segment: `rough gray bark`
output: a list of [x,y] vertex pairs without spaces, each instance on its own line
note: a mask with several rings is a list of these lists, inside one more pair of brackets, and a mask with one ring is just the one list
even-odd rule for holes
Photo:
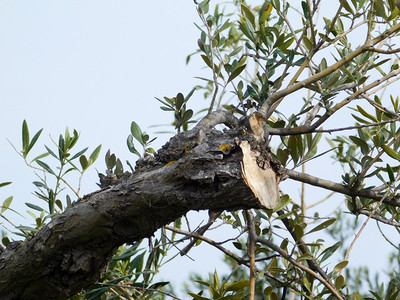
[[[173,138],[161,149],[155,157],[141,160],[133,174],[127,174],[110,185],[82,198],[60,215],[53,218],[51,222],[30,239],[3,250],[0,254],[0,299],[37,299],[38,295],[43,299],[63,299],[73,295],[100,278],[105,271],[114,252],[119,245],[151,236],[156,230],[180,217],[191,210],[228,210],[260,208],[261,204],[246,185],[241,176],[242,152],[236,140],[252,139],[252,134],[238,127],[237,120],[230,115],[218,112],[214,114],[214,118],[207,118],[198,124],[192,131],[179,134]],[[218,123],[225,123],[235,128],[222,132],[211,128]],[[230,145],[230,151],[225,148],[220,145]]]

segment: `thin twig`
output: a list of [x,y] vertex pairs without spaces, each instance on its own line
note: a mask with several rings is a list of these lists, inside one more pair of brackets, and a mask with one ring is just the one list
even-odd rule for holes
[[[360,236],[362,232],[366,226],[369,221],[375,213],[379,207],[381,203],[382,203],[389,193],[390,191],[388,190],[379,202],[378,202],[373,210],[361,227],[351,243],[349,248],[344,257],[345,262],[346,261],[355,243]],[[396,182],[399,180],[400,176],[400,174],[398,174],[395,179],[394,182]],[[341,275],[342,271],[342,269],[340,273]]]
[[256,267],[255,266],[255,243],[256,235],[255,230],[254,217],[251,211],[252,210],[246,210],[247,221],[247,225],[249,233],[248,240],[248,245],[249,243],[248,249],[250,261],[250,291],[249,300],[254,300],[255,298],[255,290],[256,278],[255,271]]
[[280,255],[291,263],[298,268],[309,274],[315,278],[323,284],[326,288],[330,290],[332,294],[341,300],[345,300],[344,299],[341,295],[336,289],[336,288],[317,273],[312,270],[309,268],[298,262],[294,259],[285,251],[278,246],[271,242],[271,241],[257,236],[256,241],[261,243],[265,245],[275,251],[279,253]]

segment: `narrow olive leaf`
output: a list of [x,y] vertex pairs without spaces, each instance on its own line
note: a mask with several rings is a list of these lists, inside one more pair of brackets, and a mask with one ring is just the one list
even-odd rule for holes
[[400,155],[395,151],[388,146],[387,145],[383,145],[381,146],[382,148],[386,153],[387,154],[391,157],[399,161],[400,161]]
[[31,163],[35,162],[35,161],[43,158],[49,155],[49,153],[44,153],[40,155],[39,155],[33,159],[32,158]]
[[238,291],[244,288],[249,286],[250,282],[249,280],[239,280],[241,281],[232,282],[234,283],[229,283],[227,287],[226,286],[226,291]]
[[365,111],[361,106],[357,105],[357,110],[365,117],[373,121],[374,122],[378,122],[378,119],[377,121],[376,117],[373,116]]
[[49,173],[55,175],[56,175],[52,169],[47,164],[40,160],[36,160],[36,163],[45,170]]
[[97,159],[100,153],[102,145],[99,145],[92,153],[89,158],[89,163],[90,165],[94,163]]
[[58,156],[49,148],[45,145],[45,149],[49,152],[47,153],[51,155],[55,158],[58,159]]
[[334,267],[334,271],[332,272],[338,272],[345,268],[348,264],[348,261],[343,261],[339,263]]
[[313,43],[307,36],[303,36],[303,40],[302,41],[307,50],[307,51],[311,51],[313,47]]
[[355,14],[354,13],[347,0],[340,0],[340,2],[343,6],[345,9],[346,10],[351,14]]
[[390,182],[394,182],[395,180],[394,174],[392,169],[388,163],[386,166],[386,169],[390,180]]
[[240,46],[236,48],[232,51],[232,52],[228,54],[230,57],[234,56],[242,51],[243,47],[244,46]]
[[187,293],[192,297],[194,298],[192,299],[199,300],[209,300],[209,298],[203,297],[197,294],[196,294],[189,292]]
[[318,225],[308,232],[307,234],[311,234],[310,233],[318,231],[326,228],[332,224],[336,221],[336,218],[331,218],[333,219],[330,219]]
[[71,161],[79,157],[83,154],[88,150],[88,147],[85,148],[77,153],[71,158],[69,160]]
[[291,201],[290,197],[286,194],[282,196],[281,197],[278,203],[274,209],[273,208],[274,212],[275,212],[280,210],[287,206],[290,202]]
[[254,29],[255,27],[255,17],[251,10],[245,5],[242,2],[241,7],[242,12],[246,18],[246,20],[250,20],[249,21],[253,27]]
[[361,148],[361,152],[365,155],[369,152],[369,147],[367,143],[363,140],[355,136],[349,136],[349,137],[355,144]]
[[307,19],[311,18],[310,17],[310,15],[307,3],[308,2],[302,1],[301,4],[303,10],[304,16]]
[[134,145],[133,140],[133,136],[131,135],[129,135],[127,139],[127,144],[129,151],[139,156],[140,157],[141,157],[140,153],[137,151]]
[[42,212],[44,209],[41,207],[31,203],[25,203],[25,205],[32,209]]
[[241,72],[245,69],[246,65],[246,64],[238,67],[233,71],[229,77],[227,82],[229,82],[233,80],[235,78],[240,75]]
[[136,122],[132,121],[131,126],[131,132],[133,136],[137,141],[143,145],[142,134],[142,132],[139,126]]
[[217,34],[225,30],[231,26],[231,23],[229,21],[231,20],[227,19],[229,20],[226,20],[224,24],[220,27],[219,28],[216,32],[216,34]]
[[28,147],[27,152],[29,152],[32,148],[38,139],[43,130],[44,129],[42,129],[38,131],[34,136],[30,142]]
[[82,155],[79,159],[81,166],[83,171],[87,169],[89,164],[87,159],[85,155]]
[[2,182],[1,184],[0,182],[0,187],[6,186],[12,183],[13,182]]
[[22,144],[23,154],[25,158],[28,153],[29,139],[30,141],[29,135],[29,131],[28,126],[26,120],[23,121],[22,130]]
[[327,248],[321,253],[322,257],[320,261],[322,262],[324,261],[333,255],[342,244],[342,242],[338,242],[333,245]]
[[176,100],[175,105],[177,110],[180,110],[184,102],[184,97],[182,93],[178,93],[176,97]]
[[2,207],[1,205],[1,214],[3,214],[9,207],[13,199],[13,196],[11,196],[7,198],[4,200]]

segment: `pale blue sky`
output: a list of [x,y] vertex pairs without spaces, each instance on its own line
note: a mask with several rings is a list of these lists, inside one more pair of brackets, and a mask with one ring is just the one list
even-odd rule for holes
[[[32,134],[41,128],[45,128],[38,145],[41,151],[43,144],[51,145],[49,135],[56,139],[66,126],[81,132],[79,149],[88,146],[92,150],[99,144],[104,145],[96,167],[100,172],[104,171],[104,154],[109,148],[123,160],[129,159],[133,162],[137,158],[127,150],[126,143],[131,121],[135,120],[149,134],[161,129],[148,127],[155,124],[168,124],[173,117],[161,111],[154,97],[173,96],[179,92],[186,93],[199,82],[193,76],[206,75],[199,60],[194,59],[187,67],[184,58],[196,49],[199,32],[192,22],[199,22],[193,1],[187,0],[161,1],[129,1],[125,0],[111,1],[98,0],[80,1],[73,0],[65,1],[6,1],[0,2],[0,105],[0,182],[12,180],[13,185],[0,189],[0,204],[8,195],[15,195],[13,206],[25,210],[23,203],[37,201],[32,194],[34,176],[5,139],[20,147],[22,121],[26,118]],[[204,248],[199,247],[190,254],[197,260],[193,263],[185,257],[177,259],[179,266],[185,265],[185,272],[172,273],[173,266],[161,276],[166,280],[179,277],[184,278],[190,270],[213,271],[215,262],[219,260],[221,254],[204,255]],[[97,176],[94,168],[84,179],[83,194],[96,189]],[[203,107],[207,106],[199,92],[193,96],[188,106]],[[160,146],[168,139],[165,135],[159,137],[155,145]],[[359,255],[365,260],[362,241],[359,241]],[[344,198],[328,203],[332,209]],[[355,249],[350,259],[358,256]],[[369,242],[366,236],[365,245]]]

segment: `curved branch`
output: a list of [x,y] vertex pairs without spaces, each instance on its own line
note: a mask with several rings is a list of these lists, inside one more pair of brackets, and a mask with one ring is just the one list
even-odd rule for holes
[[336,183],[303,173],[297,172],[296,171],[287,169],[286,171],[289,178],[315,186],[350,196],[357,197],[357,196],[371,199],[377,201],[381,201],[383,198],[383,203],[385,203],[393,206],[400,207],[400,195],[396,195],[391,197],[384,198],[384,195],[378,193],[373,190],[369,190],[365,189],[357,190],[352,189],[348,186]]
[[270,117],[276,107],[277,107],[284,97],[296,91],[325,77],[341,67],[361,54],[365,52],[374,50],[373,46],[400,30],[400,23],[399,23],[373,39],[368,41],[363,45],[347,55],[337,62],[329,67],[318,73],[302,81],[293,84],[282,90],[272,94],[262,106],[259,111],[267,120]]

